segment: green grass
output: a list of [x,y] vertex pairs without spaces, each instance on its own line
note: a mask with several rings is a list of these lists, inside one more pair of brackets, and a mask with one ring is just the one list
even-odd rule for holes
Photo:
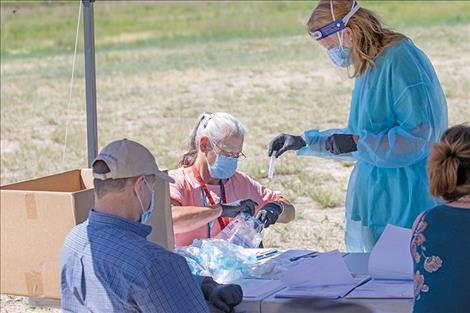
[[[314,4],[310,1],[260,1],[218,2],[201,2],[167,3],[146,1],[138,2],[124,2],[98,1],[95,5],[95,17],[96,47],[101,50],[145,47],[174,48],[248,38],[271,38],[291,36],[305,33],[305,23]],[[36,54],[64,53],[72,51],[78,10],[78,1],[19,2],[2,1],[1,52],[3,57]],[[377,11],[383,18],[386,23],[398,29],[444,25],[458,25],[467,24],[470,20],[470,3],[463,1],[360,1],[360,5]]]
[[[223,111],[231,113],[243,121],[248,128],[244,150],[248,158],[239,167],[255,179],[275,190],[280,190],[297,208],[296,221],[288,225],[276,225],[267,230],[265,243],[272,246],[289,247],[307,247],[324,250],[343,246],[343,205],[351,164],[313,158],[301,158],[289,153],[278,160],[274,180],[267,180],[267,144],[278,132],[299,133],[306,129],[342,127],[346,124],[353,80],[340,80],[321,50],[305,33],[304,24],[313,6],[313,2],[201,2],[169,3],[165,2],[115,3],[97,1],[95,6],[97,90],[99,147],[114,139],[125,137],[137,140],[154,152],[161,168],[174,168],[185,149],[187,137],[198,115],[205,111]],[[82,32],[77,58],[74,91],[68,114],[68,140],[64,165],[63,157],[68,94],[78,3],[28,2],[16,3],[1,1],[1,184],[32,178],[74,168],[86,167],[86,122]],[[470,27],[468,2],[417,2],[373,1],[360,4],[377,10],[391,27],[408,35],[427,53],[434,65],[445,90],[449,106],[449,121],[451,125],[470,120],[470,79],[465,69],[470,67],[468,52]]]

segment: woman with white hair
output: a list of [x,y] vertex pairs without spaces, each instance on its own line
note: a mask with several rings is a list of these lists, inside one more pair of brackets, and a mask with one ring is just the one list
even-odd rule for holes
[[182,158],[179,168],[168,172],[175,182],[170,185],[170,191],[175,238],[175,246],[181,246],[190,245],[194,239],[199,239],[215,237],[230,221],[234,217],[243,212],[257,216],[268,227],[276,222],[287,223],[294,219],[294,207],[277,192],[270,190],[237,169],[238,160],[245,157],[242,151],[245,132],[245,126],[229,113],[211,113],[205,113],[200,116],[191,134],[188,146],[189,150]]

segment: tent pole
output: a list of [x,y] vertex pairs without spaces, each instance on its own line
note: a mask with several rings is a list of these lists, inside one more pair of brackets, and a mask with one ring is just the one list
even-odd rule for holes
[[94,23],[94,10],[93,6],[94,0],[82,0],[83,4],[84,34],[85,73],[86,93],[87,133],[88,159],[88,167],[91,167],[91,164],[98,152],[97,120],[96,95],[96,84],[95,61]]

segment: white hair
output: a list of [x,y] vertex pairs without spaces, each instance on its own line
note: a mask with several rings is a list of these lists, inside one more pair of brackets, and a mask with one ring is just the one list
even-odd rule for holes
[[215,113],[205,113],[201,114],[195,126],[190,135],[188,146],[189,151],[185,153],[180,163],[181,166],[185,165],[188,166],[194,164],[197,156],[198,147],[201,137],[207,136],[212,144],[218,144],[226,138],[233,136],[239,136],[244,137],[246,130],[245,126],[240,121],[230,114],[222,112],[217,112]]

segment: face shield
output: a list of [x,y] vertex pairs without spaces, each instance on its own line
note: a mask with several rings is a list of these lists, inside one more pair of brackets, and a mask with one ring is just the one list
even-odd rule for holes
[[360,8],[354,0],[350,11],[343,18],[335,19],[333,0],[330,0],[330,8],[333,21],[330,23],[317,29],[309,34],[323,47],[325,52],[335,66],[340,76],[347,75],[347,69],[352,63],[351,49],[344,46],[344,30],[347,26],[347,24],[350,19]]

